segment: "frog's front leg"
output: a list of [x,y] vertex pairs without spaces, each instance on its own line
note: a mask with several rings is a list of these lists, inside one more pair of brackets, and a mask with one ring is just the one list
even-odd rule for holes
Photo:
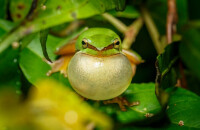
[[125,56],[126,54],[126,56],[129,60],[130,61],[133,73],[133,77],[135,75],[136,69],[136,65],[137,65],[144,62],[141,57],[137,56],[137,54],[131,50],[123,49],[122,52]]
[[103,101],[104,104],[110,104],[117,103],[122,111],[126,111],[126,107],[125,106],[131,107],[132,106],[136,106],[140,104],[139,101],[134,102],[130,102],[125,99],[127,98],[121,97],[117,97],[115,98],[114,98],[110,100]]
[[67,68],[70,61],[73,56],[73,54],[70,55],[62,56],[57,60],[52,63],[49,63],[52,69],[47,72],[47,76],[49,76],[54,73],[56,72],[60,72],[62,74],[66,77],[67,77]]
[[71,59],[75,53],[75,46],[76,38],[74,39],[67,44],[61,48],[55,53],[58,55],[62,55],[61,57],[52,63],[47,62],[49,65],[50,63],[50,65],[52,69],[47,72],[47,76],[50,76],[52,73],[59,72],[65,76],[66,78],[67,76],[67,68],[69,63]]

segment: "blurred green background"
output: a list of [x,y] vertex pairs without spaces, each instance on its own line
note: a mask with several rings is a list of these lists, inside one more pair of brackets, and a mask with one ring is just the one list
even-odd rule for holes
[[[168,7],[167,0],[61,0],[0,0],[0,116],[0,129],[11,130],[20,129],[117,129],[200,129],[200,120],[199,116],[200,108],[200,28],[200,17],[199,0],[176,0],[178,20],[176,25],[177,31],[173,36],[173,43],[168,46],[166,38],[166,26]],[[67,78],[59,73],[55,73],[50,76],[45,75],[52,67],[44,61],[43,51],[46,50],[51,60],[54,61],[60,57],[54,53],[59,48],[73,39],[81,33],[85,27],[102,27],[111,29],[121,36],[122,40],[126,39],[126,33],[131,30],[136,32],[130,37],[136,40],[131,40],[130,44],[130,48],[139,54],[145,62],[137,66],[136,73],[129,88],[121,95],[129,101],[140,101],[140,106],[127,107],[127,111],[122,112],[117,104],[103,104],[103,102],[99,102],[88,100],[85,101],[81,98],[72,90]],[[41,44],[39,39],[44,39],[39,32],[49,30],[47,42]],[[127,28],[121,29],[120,23]]]

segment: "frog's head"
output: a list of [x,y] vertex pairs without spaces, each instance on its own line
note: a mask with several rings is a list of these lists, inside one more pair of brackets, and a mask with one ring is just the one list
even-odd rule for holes
[[82,33],[79,37],[76,43],[76,50],[77,50],[90,55],[101,56],[108,56],[117,54],[121,52],[122,48],[120,37],[114,32],[112,30],[104,28],[91,28]]

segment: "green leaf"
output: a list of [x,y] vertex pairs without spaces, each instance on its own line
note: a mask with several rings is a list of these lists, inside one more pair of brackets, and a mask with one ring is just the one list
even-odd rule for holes
[[[64,78],[64,76],[58,73],[52,74],[52,75],[48,77],[46,74],[51,68],[44,60],[44,58],[41,47],[40,46],[40,42],[39,35],[36,35],[35,37],[27,47],[23,49],[24,50],[20,53],[20,57],[19,64],[21,69],[25,76],[28,80],[30,82],[34,85],[36,85],[38,81],[42,80],[43,79],[55,79],[65,84],[68,84],[65,86],[70,86],[70,85],[67,78]],[[47,46],[48,50],[47,51],[51,53],[50,57],[51,59],[55,59],[56,55],[53,54],[54,49],[57,44],[56,44],[59,40],[59,39],[52,36],[49,36],[48,40],[47,41]]]
[[[131,84],[128,89],[124,92],[122,96],[124,96],[130,102],[138,101],[141,103],[137,106],[135,106],[128,108],[129,109],[125,112],[123,112],[121,111],[117,113],[117,117],[120,122],[126,123],[139,121],[147,119],[146,114],[148,113],[154,115],[152,117],[159,113],[161,111],[161,107],[157,98],[155,94],[155,84],[153,83],[144,83],[142,84]],[[149,118],[151,118],[150,116]]]
[[[168,106],[166,112],[168,117],[170,121],[169,124],[167,120],[162,120],[165,122],[160,122],[160,121],[153,125],[149,126],[126,126],[121,129],[123,130],[142,129],[146,130],[147,129],[153,130],[154,129],[168,129],[172,130],[177,129],[185,130],[192,129],[199,129],[200,127],[200,120],[199,116],[200,104],[200,97],[193,93],[187,90],[180,88],[170,88],[169,91],[171,91]],[[181,127],[179,121],[183,121],[184,125],[182,126]]]
[[33,39],[37,34],[38,33],[33,33],[25,37],[21,40],[21,46],[20,47],[22,51],[27,45],[28,47],[28,45]]
[[[19,48],[15,48],[9,47],[4,52],[0,54],[0,87],[15,87],[16,92],[19,93],[20,93],[21,82],[20,79],[20,71],[18,65],[18,58]],[[6,33],[13,28],[13,23],[9,22],[5,20],[0,20],[0,39],[5,36]],[[18,44],[20,43],[15,43]]]
[[126,0],[116,0],[115,2],[116,6],[116,10],[119,11],[123,11],[125,8],[125,4]]
[[28,14],[31,8],[32,2],[34,0],[10,0],[10,6],[9,8],[11,16],[13,20],[13,21],[18,22],[23,20]]
[[[148,126],[144,127],[146,126],[142,126],[138,127],[140,126],[136,127],[137,126],[133,127],[135,126],[129,127],[131,126],[127,127],[123,127],[123,128],[119,130],[180,130],[178,129],[182,130],[186,130],[190,129],[190,127],[182,126],[181,127],[175,124],[166,124],[168,125],[159,126],[155,127],[157,126]],[[157,125],[159,125],[158,123]]]
[[48,37],[49,29],[45,29],[45,30],[40,31],[40,41],[43,53],[44,57],[49,61],[52,62],[48,55],[46,46],[46,42]]
[[192,29],[190,29],[186,31],[183,35],[183,39],[180,45],[179,51],[181,58],[187,67],[200,79],[200,68],[199,70],[200,64],[200,38],[199,40],[200,32],[198,30]]
[[41,30],[67,22],[74,21],[74,20],[87,18],[95,15],[104,13],[107,10],[113,9],[117,6],[115,2],[117,1],[113,0],[108,0],[110,1],[104,0],[89,1],[87,0],[65,0],[67,1],[59,0],[56,1],[52,0],[48,0],[44,3],[45,2],[41,0],[35,3],[37,8],[33,11],[33,13],[28,16],[28,20],[23,21],[25,24],[21,26],[21,25],[17,28],[7,37],[0,43],[0,52],[1,52],[7,48],[13,41],[17,41],[23,37],[31,33],[40,31]]
[[0,0],[0,19],[5,19],[7,16],[7,12],[6,14],[7,8],[8,0]]
[[8,86],[11,87],[15,87],[18,93],[21,84],[20,79],[20,71],[18,65],[18,59],[19,47],[18,49],[14,49],[10,47],[4,51],[6,52],[0,54],[0,78],[1,76],[0,81],[0,87],[4,87]]
[[[160,110],[162,109],[160,104],[159,103],[155,94],[155,84],[153,83],[144,83],[140,84],[131,84],[127,90],[122,94],[122,97],[124,97],[130,102],[138,101],[141,103],[137,106],[129,107],[128,106],[127,111],[124,112],[119,109],[119,106],[114,104],[100,106],[102,107],[99,108],[107,113],[112,115],[117,118],[118,121],[122,123],[128,123],[135,122],[144,121],[149,119],[153,121],[156,114],[157,114],[162,111]],[[146,117],[148,113],[153,117]]]
[[125,18],[134,19],[139,17],[140,15],[139,11],[135,8],[132,6],[127,6],[125,10],[122,12],[118,12],[114,10],[109,11],[109,13],[113,15],[113,16]]
[[200,88],[199,90],[200,83],[200,79],[199,81],[198,76],[197,78],[195,74],[193,74],[190,70],[186,70],[184,71],[186,78],[187,84],[191,85],[187,88],[194,93],[198,94],[200,97]]
[[178,26],[180,27],[187,23],[189,19],[188,16],[189,18],[188,13],[188,0],[176,0],[177,11],[178,19]]
[[15,24],[11,22],[6,20],[0,19],[0,43],[1,41],[2,40],[4,36],[6,36],[7,33],[15,27]]
[[16,24],[9,21],[1,19],[0,20],[0,28],[1,28],[6,31],[8,32],[9,31],[13,29],[15,25]]
[[160,88],[165,89],[171,87],[175,85],[177,81],[178,75],[176,71],[176,63],[179,57],[178,52],[178,47],[179,43],[178,42],[174,42],[166,47],[164,52],[157,57],[157,62],[158,66],[157,75],[157,81],[156,81],[159,85]]
[[178,127],[179,122],[182,121],[184,122],[184,126],[191,128],[189,129],[196,128],[200,129],[200,120],[199,116],[200,104],[200,97],[193,93],[187,90],[180,88],[176,88],[176,90],[172,93],[171,93],[168,105],[167,114],[171,122],[172,123],[177,125]]

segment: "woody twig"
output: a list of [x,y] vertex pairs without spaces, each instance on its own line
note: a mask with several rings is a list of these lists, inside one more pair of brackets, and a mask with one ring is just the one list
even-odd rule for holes
[[[178,18],[176,4],[176,0],[168,0],[168,11],[167,16],[166,31],[167,39],[167,43],[170,44],[174,41],[173,40],[172,38],[174,33],[175,35],[176,31],[176,25],[178,21]],[[177,80],[177,86],[181,86],[183,88],[187,88],[187,84],[186,79],[184,72],[183,66],[181,61],[180,60],[179,67],[181,75],[181,78]]]
[[122,33],[125,35],[122,46],[125,49],[129,49],[134,41],[135,41],[135,39],[143,24],[143,19],[141,18],[139,18],[132,23],[132,24],[128,26],[123,23],[123,22],[111,15],[107,13],[105,13],[101,15],[114,26]]
[[177,33],[176,32],[176,26],[178,19],[177,11],[176,6],[176,0],[169,0],[167,1],[168,9],[167,16],[166,31],[167,39],[167,43],[170,44],[172,43],[172,38],[173,34]]

